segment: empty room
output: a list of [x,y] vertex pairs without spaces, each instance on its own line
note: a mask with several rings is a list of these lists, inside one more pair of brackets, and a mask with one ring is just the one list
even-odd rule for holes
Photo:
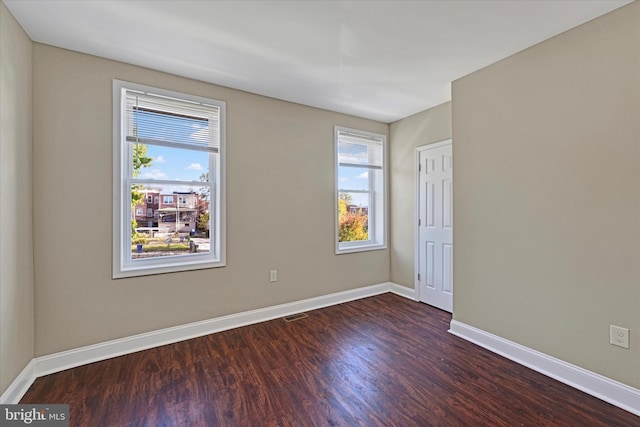
[[640,2],[624,0],[564,1],[128,1],[0,0],[0,425],[137,426],[640,426]]

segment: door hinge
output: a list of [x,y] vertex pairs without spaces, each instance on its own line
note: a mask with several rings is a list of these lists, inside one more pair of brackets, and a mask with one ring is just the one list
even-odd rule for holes
[[421,172],[421,166],[422,166],[420,162],[419,164],[419,172]]
[[418,277],[418,281],[420,281],[421,277],[419,273],[417,276]]
[[421,219],[418,220],[418,224],[420,227],[421,223]]

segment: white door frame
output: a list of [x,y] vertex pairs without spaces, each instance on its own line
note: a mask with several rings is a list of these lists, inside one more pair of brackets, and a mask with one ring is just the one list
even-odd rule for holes
[[418,279],[419,269],[419,217],[420,207],[418,202],[420,194],[420,175],[419,171],[420,161],[420,153],[429,149],[439,148],[448,144],[452,144],[452,140],[451,138],[444,140],[424,145],[417,147],[415,151],[414,170],[414,251],[414,279],[415,301],[421,301],[420,288],[420,284]]

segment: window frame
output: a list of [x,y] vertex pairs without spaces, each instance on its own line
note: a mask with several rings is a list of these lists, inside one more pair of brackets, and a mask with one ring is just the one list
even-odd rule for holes
[[[221,267],[226,266],[226,164],[225,160],[226,154],[225,146],[226,138],[226,103],[222,101],[173,91],[114,79],[113,84],[113,238],[112,248],[113,279]],[[131,255],[131,220],[132,216],[131,197],[131,169],[129,155],[129,147],[126,136],[125,91],[136,91],[193,103],[197,103],[218,108],[219,128],[219,144],[216,158],[212,151],[209,155],[209,181],[205,184],[211,188],[211,193],[216,195],[215,200],[209,200],[210,222],[210,252],[192,253],[176,256],[168,256],[140,259],[133,259]],[[175,185],[184,185],[183,181],[176,181]],[[176,148],[188,150],[188,146]]]
[[[336,255],[358,252],[386,249],[388,238],[388,211],[387,200],[388,188],[387,155],[387,135],[339,126],[334,126],[334,177],[335,181],[334,190],[334,213],[335,223],[334,227],[335,239],[335,251]],[[368,177],[370,187],[366,190],[352,190],[340,188],[339,173],[339,142],[341,133],[348,133],[360,137],[364,140],[369,140],[373,143],[380,139],[382,159],[382,183],[376,185],[375,177]],[[368,218],[369,228],[369,239],[360,241],[339,242],[339,196],[340,192],[356,192],[369,194]]]

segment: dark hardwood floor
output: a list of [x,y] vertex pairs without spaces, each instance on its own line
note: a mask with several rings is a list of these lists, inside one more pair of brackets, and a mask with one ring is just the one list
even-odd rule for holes
[[308,317],[289,323],[280,319],[206,336],[79,367],[37,379],[20,403],[69,403],[71,426],[426,426],[640,426],[640,418],[634,415],[528,369],[447,333],[451,315],[390,293],[309,312]]

